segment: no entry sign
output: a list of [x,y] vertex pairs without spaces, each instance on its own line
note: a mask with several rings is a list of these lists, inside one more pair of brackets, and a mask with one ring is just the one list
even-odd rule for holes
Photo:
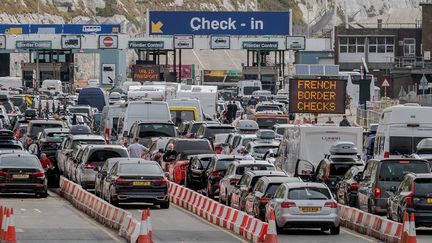
[[99,38],[99,48],[102,49],[117,49],[118,47],[118,36],[116,35],[100,35]]

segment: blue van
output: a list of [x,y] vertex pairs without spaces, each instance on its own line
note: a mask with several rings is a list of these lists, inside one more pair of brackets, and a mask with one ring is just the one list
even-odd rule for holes
[[83,88],[80,92],[78,96],[78,105],[88,105],[91,107],[95,107],[100,111],[102,111],[105,105],[107,105],[107,98],[105,94],[101,88],[95,87],[90,87],[86,88]]

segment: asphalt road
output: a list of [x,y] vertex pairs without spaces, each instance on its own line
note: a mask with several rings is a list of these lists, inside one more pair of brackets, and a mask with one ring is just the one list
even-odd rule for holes
[[75,208],[68,202],[55,193],[50,192],[49,197],[44,199],[26,195],[1,195],[0,200],[0,204],[14,208],[15,224],[19,243],[74,243],[78,242],[83,243],[109,243],[126,242],[122,238],[118,237],[117,233],[101,225],[84,214]]

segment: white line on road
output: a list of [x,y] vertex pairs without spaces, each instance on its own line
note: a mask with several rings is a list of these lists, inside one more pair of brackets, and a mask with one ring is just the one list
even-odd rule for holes
[[341,231],[348,234],[361,239],[365,240],[369,242],[376,242],[377,240],[370,239],[354,232],[346,229],[342,229],[341,227]]
[[38,209],[36,208],[32,209],[38,213],[43,213]]

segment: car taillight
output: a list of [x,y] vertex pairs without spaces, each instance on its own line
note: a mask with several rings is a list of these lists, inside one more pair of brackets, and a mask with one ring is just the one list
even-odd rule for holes
[[84,168],[87,169],[95,169],[96,167],[96,165],[92,163],[86,163],[85,165],[84,163]]
[[374,190],[374,197],[376,198],[380,198],[381,196],[381,189],[379,187],[375,187]]
[[45,177],[45,173],[42,171],[37,171],[39,172],[35,172],[31,174],[31,177],[36,178],[41,178]]
[[210,173],[210,176],[213,177],[218,178],[222,178],[222,176],[218,171],[214,171]]
[[358,190],[359,186],[359,184],[357,183],[352,183],[349,185],[349,189],[352,190]]
[[295,202],[286,201],[288,202],[283,202],[281,203],[281,207],[284,208],[296,207],[296,206]]
[[230,181],[231,184],[236,184],[239,180],[240,179],[235,178],[231,178]]
[[326,165],[326,171],[324,176],[323,177],[323,181],[325,182],[329,179],[330,173],[330,165],[328,162]]
[[216,146],[215,149],[215,153],[217,154],[221,154],[222,152],[222,147],[220,146]]
[[324,205],[324,207],[333,208],[337,208],[338,206],[336,202],[326,202]]
[[162,179],[158,180],[152,181],[152,184],[155,185],[159,186],[162,185],[168,185],[168,180],[166,179]]
[[0,177],[9,177],[9,173],[5,171],[0,170]]
[[388,151],[385,151],[384,154],[384,158],[389,158],[390,154]]
[[120,178],[122,177],[118,177],[114,180],[114,184],[117,185],[126,185],[130,184],[130,181],[126,179]]
[[270,200],[270,198],[264,197],[263,198],[259,198],[259,203],[262,204],[267,204]]

